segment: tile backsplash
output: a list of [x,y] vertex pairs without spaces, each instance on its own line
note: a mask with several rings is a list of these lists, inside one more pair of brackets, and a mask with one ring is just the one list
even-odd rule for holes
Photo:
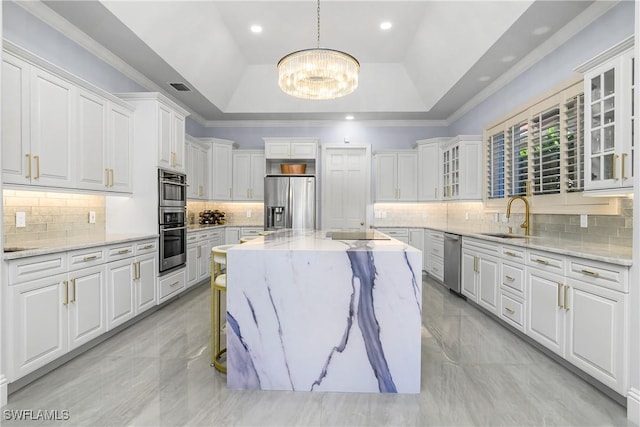
[[197,224],[199,219],[199,213],[205,210],[219,210],[225,213],[226,225],[232,225],[255,226],[263,226],[264,220],[263,215],[264,203],[242,202],[212,202],[188,201],[187,206],[187,216],[189,224]]
[[[398,204],[387,203],[375,205],[375,225],[379,227],[453,227],[464,230],[486,232],[506,232],[510,226],[514,233],[524,233],[519,226],[524,220],[524,214],[513,214],[508,223],[502,222],[502,215],[484,211],[482,202],[454,202],[450,203]],[[531,225],[531,235],[543,237],[558,238],[584,243],[600,243],[626,247],[632,247],[633,199],[621,198],[617,215],[589,215],[587,228],[580,227],[580,215],[562,214],[532,214],[530,219]]]
[[[75,238],[104,236],[105,232],[105,196],[95,195],[12,190],[3,190],[3,221],[4,243],[5,247],[16,246],[33,241],[62,239],[71,237]],[[16,212],[24,212],[26,216],[26,227],[16,227]],[[97,214],[95,223],[89,223],[89,211],[93,211]]]

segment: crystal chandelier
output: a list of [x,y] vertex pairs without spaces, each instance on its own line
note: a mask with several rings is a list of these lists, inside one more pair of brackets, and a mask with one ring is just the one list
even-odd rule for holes
[[359,62],[352,56],[346,53],[336,50],[320,48],[320,0],[317,1],[317,48],[297,51],[284,56],[277,65],[279,87],[287,94],[299,98],[315,100],[322,100],[338,98],[352,93],[358,87],[358,77],[360,66]]

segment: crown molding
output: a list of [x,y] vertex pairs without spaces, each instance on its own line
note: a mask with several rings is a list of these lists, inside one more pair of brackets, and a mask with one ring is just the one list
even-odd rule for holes
[[22,1],[15,3],[31,14],[56,30],[72,41],[79,45],[101,60],[114,68],[127,77],[151,92],[159,92],[168,98],[173,102],[189,112],[189,117],[204,126],[207,121],[203,117],[186,106],[161,87],[99,43],[51,9],[39,0],[35,1]]
[[574,70],[578,72],[583,73],[605,62],[618,56],[622,53],[628,50],[633,49],[634,45],[634,35],[633,35],[623,40],[619,43],[606,50],[597,56],[589,60],[575,68]]
[[263,127],[289,128],[298,127],[329,127],[334,126],[338,123],[344,124],[347,123],[356,123],[360,125],[371,127],[446,127],[450,124],[445,120],[357,120],[353,121],[339,120],[228,120],[224,121],[207,121],[204,127],[211,128],[240,128]]
[[555,50],[620,2],[619,1],[596,1],[579,15],[571,21],[511,68],[495,80],[488,86],[467,102],[459,109],[447,118],[447,122],[453,123],[484,101],[496,93],[550,53]]

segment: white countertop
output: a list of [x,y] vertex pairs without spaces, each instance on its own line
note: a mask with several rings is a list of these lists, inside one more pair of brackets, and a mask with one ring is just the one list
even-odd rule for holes
[[[20,248],[28,248],[28,249],[11,252],[5,252],[3,256],[3,260],[9,260],[41,255],[107,245],[123,243],[140,240],[151,239],[158,238],[158,234],[105,234],[105,235],[88,238],[86,237],[78,237],[50,240],[43,240],[28,242],[20,245]],[[7,246],[4,250],[11,249],[11,246]]]
[[369,251],[418,251],[418,250],[398,240],[391,238],[383,240],[374,239],[372,240],[334,240],[328,235],[329,231],[325,230],[291,230],[287,229],[268,234],[264,236],[260,236],[229,250],[250,251],[296,251],[343,252],[348,249],[352,250]]
[[623,246],[618,246],[606,244],[586,243],[558,238],[540,237],[534,236],[526,237],[523,235],[519,238],[504,238],[484,235],[482,230],[471,230],[453,227],[426,227],[424,228],[435,230],[476,238],[508,245],[517,246],[530,249],[536,249],[559,254],[584,258],[626,266],[632,266],[632,248]]

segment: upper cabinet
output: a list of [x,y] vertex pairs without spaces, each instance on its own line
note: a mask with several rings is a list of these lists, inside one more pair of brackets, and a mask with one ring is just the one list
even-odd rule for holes
[[381,152],[375,153],[375,202],[396,202],[400,201],[413,202],[417,201],[418,191],[418,152],[411,150],[405,151]]
[[233,153],[233,200],[244,201],[263,201],[264,197],[265,156],[264,151],[244,150],[238,150]]
[[201,143],[197,138],[187,135],[185,144],[186,162],[185,161],[187,180],[187,199],[194,199],[209,200],[209,188],[210,154],[209,156],[210,145]]
[[467,135],[461,135],[451,139],[442,145],[441,150],[442,179],[441,183],[442,187],[442,198],[445,200],[482,200],[482,149],[481,136]]
[[145,136],[154,139],[149,142],[157,147],[157,166],[166,169],[178,172],[185,172],[185,118],[188,112],[164,96],[158,93],[122,93],[117,95],[136,107],[137,125],[144,129]]
[[433,138],[417,141],[418,149],[418,201],[425,202],[442,200],[443,195],[440,184],[441,178],[441,145],[450,138]]
[[75,154],[75,107],[76,88],[73,84],[47,71],[8,53],[4,52],[2,64],[2,122],[1,122],[3,181],[5,183],[71,188],[75,186],[75,178],[72,174]]
[[223,201],[232,200],[232,157],[233,141],[215,138],[205,139],[211,142],[211,175],[210,192],[211,198],[215,201]]
[[133,136],[133,108],[117,104],[83,89],[79,89],[76,102],[77,114],[77,150],[76,169],[78,174],[77,181],[78,188],[118,192],[132,192]]
[[266,159],[265,170],[266,174],[281,174],[281,164],[302,163],[306,165],[305,175],[316,175],[316,161],[318,150],[318,138],[300,138],[263,138],[265,145],[265,161]]
[[585,191],[596,190],[600,193],[607,193],[611,194],[629,192],[633,184],[633,154],[635,139],[633,128],[635,113],[633,104],[634,72],[633,38],[631,37],[604,52],[576,69],[584,74],[584,89],[585,99],[584,114],[585,140],[584,183]]

